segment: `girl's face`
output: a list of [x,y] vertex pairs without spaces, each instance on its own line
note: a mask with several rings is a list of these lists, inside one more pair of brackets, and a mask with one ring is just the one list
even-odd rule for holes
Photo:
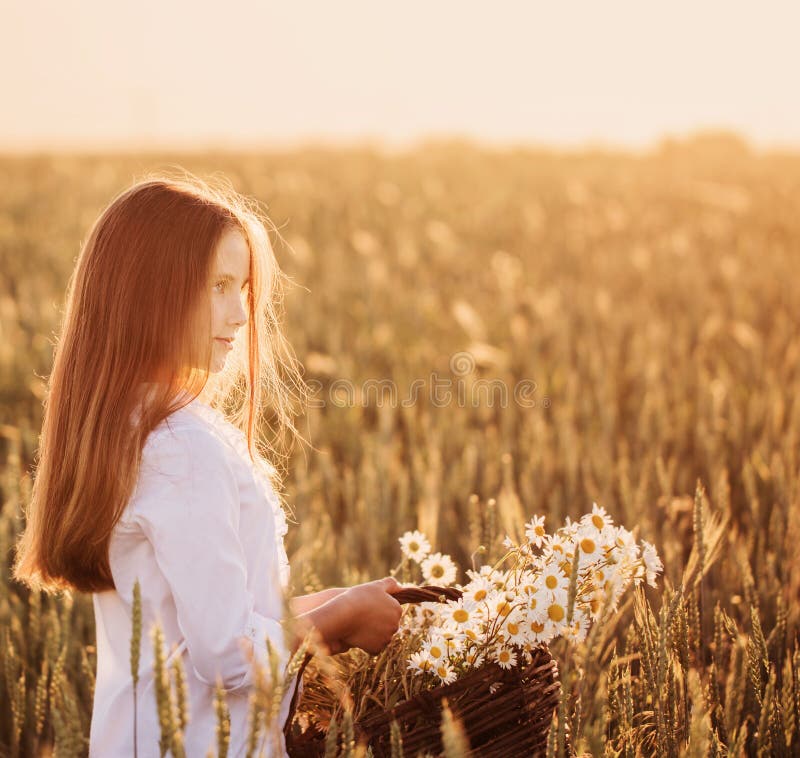
[[[233,340],[237,338],[240,328],[247,322],[246,297],[249,277],[250,252],[247,242],[241,232],[236,229],[228,229],[223,234],[216,249],[211,278],[208,283],[211,308],[211,335],[204,334],[200,341],[211,340],[211,372],[216,373],[223,369],[228,354],[232,349]],[[205,346],[201,346],[200,355],[204,354],[208,346],[207,341]]]

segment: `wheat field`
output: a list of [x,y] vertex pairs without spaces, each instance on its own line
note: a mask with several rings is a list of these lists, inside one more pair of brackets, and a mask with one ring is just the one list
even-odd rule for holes
[[[481,542],[490,553],[535,513],[557,524],[598,504],[657,547],[665,567],[657,588],[633,596],[583,648],[554,647],[562,677],[562,697],[548,750],[552,755],[651,756],[800,756],[800,647],[797,642],[800,589],[800,306],[800,155],[756,153],[734,135],[721,134],[665,143],[646,155],[535,150],[492,152],[457,142],[429,143],[406,155],[382,155],[366,149],[260,154],[0,157],[0,550],[0,756],[87,755],[95,663],[91,596],[39,596],[9,580],[11,551],[30,489],[44,391],[68,276],[91,223],[110,198],[143,171],[177,163],[198,174],[223,172],[240,191],[264,202],[283,239],[273,238],[277,258],[296,283],[285,302],[287,333],[318,394],[299,427],[313,446],[299,445],[287,469],[289,500],[297,516],[286,542],[296,593],[380,578],[399,563],[398,535],[418,527],[463,567]],[[498,390],[526,386],[525,401],[472,392],[482,379]],[[429,392],[432,377],[447,378],[458,391],[445,401]],[[446,754],[463,754],[463,742],[450,718]],[[374,382],[390,382],[399,397],[390,403],[371,389]],[[346,740],[329,754],[365,754]]]

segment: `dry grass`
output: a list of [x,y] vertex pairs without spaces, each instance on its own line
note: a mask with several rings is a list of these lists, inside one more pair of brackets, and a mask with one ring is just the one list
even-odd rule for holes
[[[594,500],[657,547],[665,565],[663,590],[637,596],[596,632],[586,650],[558,650],[565,696],[551,738],[551,755],[565,751],[567,730],[577,752],[595,755],[800,755],[800,649],[797,645],[800,524],[798,488],[800,421],[800,315],[795,291],[800,267],[800,157],[752,155],[732,138],[669,145],[651,156],[527,153],[490,155],[462,146],[434,145],[413,155],[387,159],[367,153],[187,157],[180,162],[194,172],[224,171],[238,188],[269,203],[269,212],[295,252],[277,245],[284,267],[301,285],[286,300],[290,340],[328,403],[309,410],[304,430],[317,449],[298,452],[291,469],[291,498],[300,522],[287,535],[297,592],[380,577],[398,562],[397,536],[418,527],[463,566],[477,543],[494,551],[504,535],[520,529],[519,514],[544,513],[552,524],[582,514]],[[81,240],[98,211],[134,173],[159,165],[161,158],[112,157],[0,159],[0,452],[2,503],[0,546],[8,558],[30,482],[40,419],[42,380],[49,370],[64,288]],[[39,597],[8,581],[8,560],[0,562],[0,755],[86,754],[95,666],[91,597]],[[522,379],[535,381],[534,406],[432,402],[426,390],[411,405],[380,403],[368,391],[337,407],[327,394],[335,381],[393,380],[402,400],[415,379],[430,380],[432,374],[462,380],[468,393],[477,379],[498,380],[510,390]],[[346,718],[331,739],[331,753],[358,754]],[[462,351],[476,361],[471,374],[452,375],[450,358]],[[458,726],[447,722],[449,755],[460,751]]]

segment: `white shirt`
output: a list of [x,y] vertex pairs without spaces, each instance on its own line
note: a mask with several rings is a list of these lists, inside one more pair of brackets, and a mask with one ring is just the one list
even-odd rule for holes
[[[230,757],[237,758],[247,752],[249,697],[254,688],[252,665],[246,657],[244,637],[251,639],[258,662],[269,672],[266,636],[279,649],[282,671],[289,657],[282,626],[282,599],[289,581],[289,565],[283,543],[287,522],[267,475],[248,458],[245,436],[219,412],[197,399],[168,417],[146,439],[136,489],[112,535],[109,552],[110,566],[116,589],[92,594],[96,623],[97,669],[90,737],[90,758],[127,758],[134,755],[134,701],[130,659],[133,587],[138,576],[142,602],[142,634],[137,695],[137,757],[158,758],[160,733],[155,696],[151,626],[157,618],[164,633],[166,670],[176,656],[182,656],[188,691],[189,722],[183,735],[187,758],[204,758],[212,745],[216,754],[214,693],[217,672],[221,677],[230,716]],[[286,756],[282,731],[297,681],[296,675],[287,685],[278,718],[278,751],[263,727],[256,755]]]

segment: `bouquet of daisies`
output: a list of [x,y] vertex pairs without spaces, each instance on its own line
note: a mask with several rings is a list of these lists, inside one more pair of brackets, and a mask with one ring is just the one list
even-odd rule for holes
[[[466,570],[467,583],[457,584],[459,568],[448,555],[433,551],[429,540],[419,531],[406,532],[399,540],[403,558],[398,568],[404,589],[426,599],[407,601],[397,635],[377,657],[355,648],[326,660],[311,659],[292,737],[293,755],[322,755],[322,745],[336,740],[336,732],[343,724],[371,744],[375,756],[392,755],[391,741],[400,734],[407,749],[437,750],[441,709],[430,706],[446,697],[459,711],[473,746],[492,744],[492,757],[523,746],[530,752],[543,744],[558,697],[557,669],[547,646],[557,636],[576,644],[584,640],[591,624],[616,608],[627,587],[644,581],[653,586],[663,567],[654,546],[645,541],[638,542],[630,531],[614,523],[605,510],[594,503],[590,512],[548,534],[542,515],[525,524],[525,538],[521,545],[506,537],[504,555],[494,564]],[[424,587],[435,587],[434,601]]]
[[[663,567],[654,546],[643,539],[640,545],[629,530],[615,525],[605,510],[594,503],[591,511],[576,522],[569,521],[551,535],[546,532],[544,516],[535,517],[525,525],[526,540],[517,546],[508,536],[503,544],[507,551],[498,564],[467,571],[469,582],[458,586],[462,598],[440,602],[424,602],[409,607],[402,620],[403,632],[417,639],[418,648],[408,655],[407,667],[430,682],[448,684],[489,660],[505,669],[530,660],[533,649],[560,636],[577,643],[585,640],[590,624],[604,612],[613,610],[628,587],[645,581],[653,587]],[[449,556],[433,552],[425,535],[415,530],[400,537],[402,554],[428,585],[451,586],[457,578],[457,567]]]

